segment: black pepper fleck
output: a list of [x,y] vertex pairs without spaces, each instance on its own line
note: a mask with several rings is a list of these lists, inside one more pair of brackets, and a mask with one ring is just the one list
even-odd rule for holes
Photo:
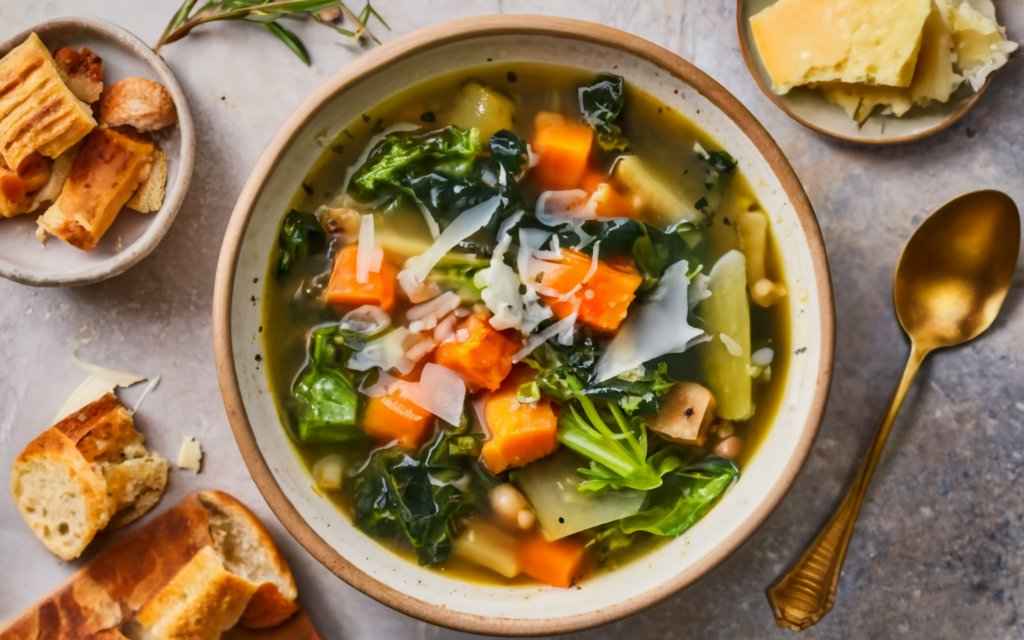
[[807,348],[806,347],[797,348],[794,352],[795,355],[800,355],[806,352]]
[[254,277],[252,281],[254,285],[255,284],[258,283],[259,279],[258,277]]
[[564,517],[559,516],[558,520],[560,524],[564,524],[565,522],[565,521]]
[[420,115],[420,121],[427,123],[432,123],[436,121],[436,117],[435,113],[431,111],[427,111]]
[[303,191],[309,196],[313,195],[314,191],[313,187],[306,183],[303,183],[302,186]]
[[261,362],[263,358],[262,359],[262,355],[258,354],[256,354],[255,357],[255,361],[257,362]]
[[258,300],[257,299],[255,295],[252,295],[251,298],[251,302],[254,303]]
[[695,412],[693,408],[691,407],[687,407],[684,412],[685,417],[691,417],[693,416]]
[[975,137],[977,134],[976,130],[970,127],[967,127],[965,132],[966,136],[966,137],[970,139]]
[[506,75],[507,81],[511,83],[516,83],[518,78],[517,75],[514,71],[509,71]]
[[362,121],[367,124],[371,122],[371,118],[368,114],[364,113],[362,114],[361,115]]

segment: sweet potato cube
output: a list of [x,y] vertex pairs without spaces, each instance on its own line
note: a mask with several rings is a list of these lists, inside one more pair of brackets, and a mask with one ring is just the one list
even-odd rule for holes
[[593,131],[588,125],[567,119],[559,114],[541,112],[535,116],[533,137],[531,141],[531,147],[538,156],[538,162],[531,173],[538,186],[543,190],[564,190],[578,188],[586,172],[593,140]]
[[545,296],[550,308],[561,318],[567,316],[578,306],[578,320],[596,330],[603,332],[613,332],[617,330],[626,316],[642,279],[630,262],[613,264],[600,260],[594,274],[584,283],[591,266],[591,257],[576,250],[567,249],[561,252],[561,258],[556,268],[546,269],[541,282],[542,286],[564,295],[579,286],[575,294],[567,300],[559,300],[559,296]]
[[555,541],[549,541],[539,534],[535,534],[520,544],[518,558],[523,572],[538,581],[556,587],[569,588],[583,572],[585,567],[586,553],[585,544],[573,538],[566,538]]
[[500,473],[509,468],[519,467],[549,455],[557,449],[557,415],[550,400],[542,399],[534,403],[522,403],[517,400],[517,392],[521,384],[528,381],[531,376],[530,371],[519,371],[508,378],[500,390],[488,395],[484,402],[484,411],[489,437],[482,448],[481,461],[494,474]]
[[363,429],[371,438],[380,443],[395,442],[403,448],[410,450],[418,448],[429,434],[432,423],[432,416],[429,412],[402,396],[397,389],[383,396],[370,398],[367,403],[362,422]]
[[[454,339],[440,344],[434,354],[435,362],[455,372],[465,380],[471,389],[485,389],[493,391],[499,388],[512,369],[512,357],[520,347],[519,342],[492,328],[488,322],[486,316],[474,315],[466,319],[456,331]],[[466,339],[460,340],[460,335]]]
[[327,304],[340,310],[345,307],[357,307],[363,305],[376,305],[387,311],[391,310],[395,301],[396,270],[385,257],[379,271],[369,273],[366,282],[357,282],[357,256],[358,250],[356,245],[349,245],[340,251],[335,258],[333,269],[325,295],[325,300]]

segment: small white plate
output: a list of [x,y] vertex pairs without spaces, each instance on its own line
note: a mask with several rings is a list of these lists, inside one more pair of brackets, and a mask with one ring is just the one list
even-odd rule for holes
[[169,229],[181,206],[189,187],[193,170],[195,145],[193,122],[183,90],[164,61],[136,36],[117,26],[94,19],[80,18],[62,18],[45,22],[0,43],[0,58],[35,31],[52,52],[63,46],[89,47],[103,59],[105,86],[129,76],[145,77],[161,83],[170,92],[177,111],[179,123],[153,136],[168,158],[168,179],[165,200],[160,211],[148,214],[123,210],[95,250],[84,252],[52,236],[44,246],[35,238],[36,214],[0,220],[0,276],[25,284],[37,286],[71,286],[95,283],[122,273],[153,251]]
[[915,107],[901,118],[876,114],[860,126],[839,107],[829,102],[817,91],[804,88],[797,88],[784,95],[778,95],[772,89],[769,77],[757,52],[749,24],[749,18],[778,0],[738,0],[736,13],[739,43],[747,67],[764,94],[789,116],[804,126],[825,135],[849,142],[873,145],[885,145],[912,142],[942,131],[959,121],[977,102],[988,88],[991,79],[976,93],[966,84],[957,91],[947,103],[936,103],[925,108]]

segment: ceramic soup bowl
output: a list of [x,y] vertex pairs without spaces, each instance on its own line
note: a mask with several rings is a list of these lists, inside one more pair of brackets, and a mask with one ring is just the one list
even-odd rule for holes
[[[594,24],[545,17],[519,16],[470,19],[425,29],[364,55],[318,90],[282,128],[254,170],[234,210],[219,259],[214,308],[216,358],[227,412],[241,451],[257,485],[288,531],[313,555],[345,581],[389,606],[430,622],[474,632],[525,635],[563,632],[604,623],[636,611],[692,583],[735,550],[765,519],[782,498],[806,458],[824,411],[833,358],[833,307],[826,256],[812,208],[792,168],[768,133],[730,93],[700,70],[666,50],[634,36]],[[711,512],[688,532],[614,571],[600,572],[571,589],[530,586],[503,587],[465,582],[407,561],[358,530],[331,502],[318,495],[279,418],[259,356],[261,312],[253,297],[260,298],[270,256],[287,204],[322,151],[322,145],[365,110],[421,79],[471,66],[500,60],[557,63],[599,72],[611,69],[695,122],[734,156],[772,220],[791,294],[793,355],[779,415],[740,479]]]

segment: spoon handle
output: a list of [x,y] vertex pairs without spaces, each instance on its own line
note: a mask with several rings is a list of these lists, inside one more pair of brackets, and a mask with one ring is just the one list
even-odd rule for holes
[[767,595],[779,626],[797,631],[804,630],[814,625],[831,610],[835,600],[838,582],[847,551],[863,501],[896,417],[907,393],[929,350],[913,345],[901,379],[868,453],[841,503],[817,536],[790,570],[768,589]]

